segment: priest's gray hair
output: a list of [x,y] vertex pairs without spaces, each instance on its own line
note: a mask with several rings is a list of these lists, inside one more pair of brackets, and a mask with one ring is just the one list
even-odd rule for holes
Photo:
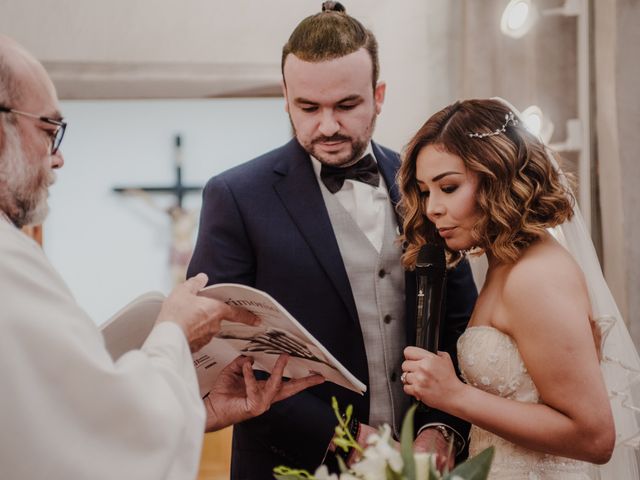
[[[18,98],[20,94],[20,89],[7,54],[6,50],[1,43],[0,44],[0,105],[8,107],[18,102]],[[4,152],[7,141],[7,135],[9,128],[15,125],[16,120],[14,115],[0,114],[0,155]],[[0,42],[3,41],[0,36]]]
[[[11,107],[19,101],[20,94],[21,90],[10,59],[11,46],[7,46],[4,41],[5,39],[0,34],[0,105],[7,107]],[[0,117],[8,117],[9,121],[12,121],[11,115],[3,115]],[[0,120],[0,125],[4,124],[4,121]]]

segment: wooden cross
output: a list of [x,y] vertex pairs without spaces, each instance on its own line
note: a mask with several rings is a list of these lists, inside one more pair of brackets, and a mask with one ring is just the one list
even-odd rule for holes
[[183,211],[183,198],[187,193],[202,192],[203,186],[187,186],[182,183],[182,167],[181,144],[181,139],[180,135],[176,135],[175,140],[176,151],[175,164],[176,179],[174,185],[162,186],[138,186],[120,187],[122,186],[113,187],[113,191],[120,193],[124,193],[128,194],[136,192],[146,192],[150,194],[173,194],[177,201],[174,207]]

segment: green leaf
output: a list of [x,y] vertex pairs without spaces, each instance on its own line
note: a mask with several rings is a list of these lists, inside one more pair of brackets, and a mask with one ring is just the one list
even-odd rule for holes
[[403,471],[404,477],[408,480],[416,480],[416,468],[413,453],[414,429],[413,424],[415,411],[418,404],[414,404],[407,412],[403,421],[401,432],[401,454],[404,466]]
[[297,480],[304,479],[313,480],[316,478],[306,470],[302,470],[294,469],[284,466],[275,467],[273,471],[275,479],[280,480]]
[[351,444],[349,441],[342,438],[334,438],[333,442],[336,446],[340,448],[346,452],[351,446]]
[[449,479],[456,475],[460,476],[466,480],[486,480],[488,477],[494,453],[494,447],[492,446],[484,450],[479,454],[473,457],[459,465],[445,476],[443,480]]
[[307,477],[296,474],[283,474],[285,475],[279,474],[275,474],[274,472],[274,478],[277,480],[298,480],[302,479],[306,480],[307,479],[312,479],[316,477]]
[[340,472],[343,473],[348,472],[349,469],[348,468],[342,457],[338,455],[336,455],[336,457]]
[[350,421],[353,413],[353,407],[350,403],[347,408],[345,414],[344,422],[345,424],[349,424]]

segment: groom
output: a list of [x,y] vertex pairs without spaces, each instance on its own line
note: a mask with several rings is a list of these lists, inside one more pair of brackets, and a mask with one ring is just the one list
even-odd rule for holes
[[[415,340],[414,309],[415,287],[413,274],[405,274],[400,263],[401,249],[396,241],[399,223],[394,210],[399,195],[394,180],[399,164],[398,154],[371,141],[377,115],[382,111],[386,85],[378,80],[377,42],[374,36],[336,2],[324,2],[326,10],[303,20],[291,35],[282,53],[283,91],[295,138],[281,147],[211,179],[206,186],[197,244],[188,272],[207,272],[212,283],[237,282],[267,291],[310,331],[340,362],[369,387],[364,397],[328,382],[280,403],[258,418],[234,427],[231,477],[235,479],[269,478],[274,466],[285,465],[313,470],[320,464],[335,461],[336,448],[332,441],[337,421],[331,408],[331,398],[336,396],[342,409],[352,404],[357,421],[351,425],[360,442],[382,423],[388,423],[397,433],[410,400],[403,392],[400,378],[403,348]],[[455,342],[466,325],[477,294],[467,262],[449,274],[446,318],[441,345],[455,357]],[[450,438],[461,449],[469,426],[439,411],[418,414],[416,447],[446,454]]]

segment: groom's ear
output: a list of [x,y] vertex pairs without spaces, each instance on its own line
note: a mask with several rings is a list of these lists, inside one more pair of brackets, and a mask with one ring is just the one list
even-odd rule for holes
[[286,84],[283,78],[281,81],[281,88],[282,90],[285,103],[285,112],[290,114],[289,109],[288,96]]
[[376,114],[381,114],[382,106],[384,102],[386,93],[386,83],[382,81],[375,86],[374,92],[374,97],[376,112]]

